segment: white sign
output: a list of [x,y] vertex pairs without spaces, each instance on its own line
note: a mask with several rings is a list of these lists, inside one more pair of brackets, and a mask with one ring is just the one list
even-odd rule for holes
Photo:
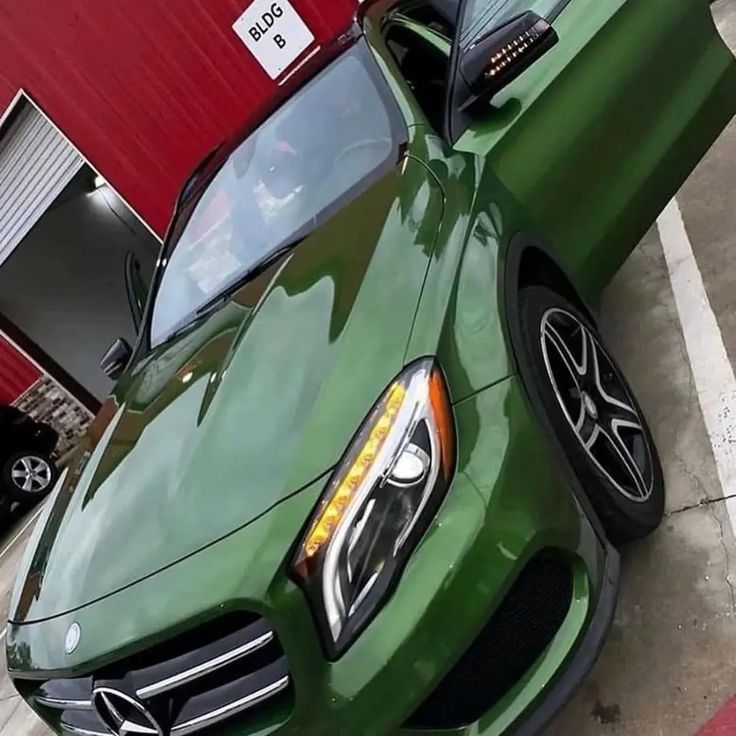
[[273,80],[277,78],[316,40],[312,32],[288,0],[255,0],[235,23],[233,29]]

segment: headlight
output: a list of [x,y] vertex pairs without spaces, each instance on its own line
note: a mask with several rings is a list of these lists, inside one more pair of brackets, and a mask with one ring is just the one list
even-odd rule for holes
[[433,360],[425,359],[410,366],[391,384],[361,427],[340,463],[308,525],[293,562],[293,576],[305,591],[315,615],[329,656],[336,659],[345,651],[380,609],[396,584],[410,555],[445,496],[454,467],[455,446],[452,413],[443,376]]

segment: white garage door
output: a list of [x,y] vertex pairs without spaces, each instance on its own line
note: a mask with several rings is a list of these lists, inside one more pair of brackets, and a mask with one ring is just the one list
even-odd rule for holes
[[46,119],[32,105],[27,105],[0,141],[0,265],[6,260],[84,164],[80,155]]

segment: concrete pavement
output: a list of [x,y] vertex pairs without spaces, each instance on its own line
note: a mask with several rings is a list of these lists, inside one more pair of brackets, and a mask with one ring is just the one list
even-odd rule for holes
[[[662,458],[668,493],[666,522],[652,538],[624,550],[621,596],[611,636],[590,679],[546,736],[693,736],[736,692],[732,666],[736,653],[736,541],[700,405],[699,386],[693,375],[658,230],[655,226],[619,274],[605,295],[602,328],[628,375],[649,418]],[[730,362],[736,363],[736,121],[728,128],[676,197],[695,259]],[[712,6],[720,29],[732,49],[736,49],[736,1],[720,0]],[[701,318],[695,314],[683,316],[688,321]]]

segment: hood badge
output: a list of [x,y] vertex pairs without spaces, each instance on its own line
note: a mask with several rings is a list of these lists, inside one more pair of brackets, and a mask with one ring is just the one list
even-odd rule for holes
[[81,638],[81,626],[75,621],[69,628],[66,635],[64,647],[67,655],[72,654],[77,648]]

